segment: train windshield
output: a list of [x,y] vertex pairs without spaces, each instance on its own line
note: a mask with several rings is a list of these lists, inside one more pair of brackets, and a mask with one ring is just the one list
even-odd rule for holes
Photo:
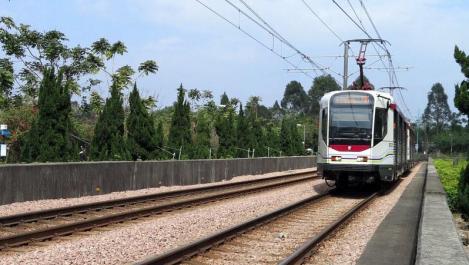
[[330,109],[330,121],[329,144],[346,144],[371,145],[372,133],[373,101],[373,97],[368,94],[357,92],[344,92],[333,96]]

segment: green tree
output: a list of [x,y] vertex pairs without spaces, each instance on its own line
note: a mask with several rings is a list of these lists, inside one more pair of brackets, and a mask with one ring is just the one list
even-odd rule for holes
[[423,122],[428,125],[429,125],[431,129],[435,129],[437,134],[443,130],[443,129],[449,125],[452,119],[452,113],[449,107],[448,102],[448,98],[444,90],[443,86],[439,83],[435,83],[428,94],[428,102],[423,114]]
[[266,144],[269,149],[269,155],[272,156],[276,156],[280,155],[279,152],[281,148],[280,145],[280,139],[278,131],[272,124],[268,124],[266,127],[265,137],[266,141]]
[[[18,81],[18,90],[23,92],[26,96],[34,100],[38,95],[38,90],[42,80],[46,68],[54,67],[58,71],[63,72],[64,81],[69,82],[69,89],[74,93],[79,93],[80,89],[78,82],[85,75],[97,72],[104,64],[90,48],[77,46],[69,48],[66,44],[67,39],[64,33],[54,30],[42,32],[31,29],[30,25],[22,24],[16,24],[11,17],[0,17],[0,43],[6,56],[5,61],[18,61],[17,66],[18,71],[14,74],[14,78]],[[85,81],[82,85],[83,87],[92,86],[96,84],[92,79]]]
[[[454,52],[454,57],[456,61],[461,67],[461,71],[465,78],[460,84],[456,85],[455,90],[455,96],[454,101],[455,105],[459,110],[462,113],[469,116],[469,56],[466,55],[464,51],[460,50],[456,45]],[[466,218],[469,218],[469,165],[467,165],[460,177],[458,191],[459,204],[462,211]],[[467,145],[466,148],[467,151]]]
[[258,157],[262,157],[267,156],[267,142],[266,142],[264,130],[262,126],[260,121],[254,117],[250,116],[249,121],[250,128],[252,140],[252,143],[251,148],[255,151],[254,156]]
[[185,97],[185,91],[182,85],[176,90],[178,91],[177,100],[174,104],[174,111],[173,115],[171,119],[171,124],[169,132],[168,143],[172,149],[181,149],[190,152],[190,148],[192,144],[191,128],[190,113],[190,106]]
[[91,94],[90,103],[90,107],[93,112],[98,115],[100,114],[102,110],[104,105],[104,101],[100,94],[94,91]]
[[242,104],[240,104],[236,127],[237,133],[237,141],[236,148],[241,148],[236,150],[237,156],[238,157],[247,157],[247,152],[241,149],[246,149],[250,148],[251,143],[249,138],[251,133],[249,125],[247,120],[244,114],[244,112]]
[[319,106],[320,100],[324,94],[333,91],[340,90],[341,88],[334,78],[330,75],[321,75],[323,76],[316,77],[313,82],[312,86],[308,92],[308,96],[309,96],[311,101],[310,103],[310,107],[308,112],[316,117],[318,116],[319,110]]
[[22,160],[27,162],[38,161],[46,162],[75,160],[78,154],[77,147],[71,140],[71,124],[70,115],[71,111],[70,92],[71,82],[64,80],[64,71],[60,69],[56,75],[54,68],[45,68],[39,91],[38,107],[39,111],[37,119],[34,121],[31,129],[25,136],[22,148]]
[[197,116],[197,121],[195,129],[195,138],[192,158],[197,159],[208,159],[210,155],[210,151],[211,145],[210,141],[211,137],[211,131],[210,122],[206,113],[202,111],[200,111]]
[[291,122],[290,124],[290,128],[292,137],[291,142],[292,140],[291,146],[292,144],[292,155],[303,155],[304,153],[304,147],[302,141],[304,136],[300,135],[298,127],[296,122]]
[[215,125],[216,133],[219,139],[219,144],[217,152],[217,156],[220,158],[231,158],[235,156],[235,149],[237,141],[235,125],[234,110],[229,106],[223,108],[216,119]]
[[456,61],[461,67],[461,71],[464,75],[466,79],[459,84],[455,86],[455,94],[454,103],[457,108],[464,114],[469,116],[469,56],[466,55],[464,51],[460,50],[456,45],[455,49],[454,54]]
[[129,150],[132,157],[135,160],[139,158],[145,160],[153,158],[152,155],[157,147],[156,129],[155,126],[154,121],[149,114],[139,94],[136,83],[129,97],[130,112],[127,120],[127,132],[128,130],[127,138]]
[[280,145],[282,152],[286,155],[290,156],[303,154],[302,138],[299,133],[296,124],[293,120],[285,117],[282,121],[280,135]]
[[280,148],[283,154],[287,156],[292,154],[293,153],[292,148],[292,137],[290,127],[291,129],[290,123],[291,123],[287,118],[283,118],[282,123],[281,121],[280,140]]
[[10,104],[12,94],[14,78],[14,72],[13,65],[10,60],[6,59],[0,59],[0,110],[5,110]]
[[307,112],[309,101],[308,97],[300,82],[292,81],[286,86],[283,98],[281,101],[282,108],[291,111],[295,113],[301,113],[303,114]]
[[[168,156],[169,155],[165,152],[163,150],[165,142],[164,133],[163,121],[159,121],[157,127],[155,137],[155,141],[156,149],[154,152],[153,157],[160,159],[167,158],[168,158]],[[169,157],[170,158],[172,158],[173,157]]]
[[226,106],[230,104],[230,101],[226,93],[227,92],[224,92],[221,97],[220,101],[220,105],[222,105]]
[[271,109],[270,108],[271,115],[272,113],[272,118],[276,120],[280,120],[282,119],[284,114],[285,114],[283,109],[281,107],[277,100],[276,100],[273,105]]
[[125,139],[124,122],[125,116],[124,112],[122,94],[117,85],[113,84],[111,87],[111,96],[106,101],[103,109],[98,119],[94,132],[94,136],[91,145],[91,160],[127,160],[131,158]]

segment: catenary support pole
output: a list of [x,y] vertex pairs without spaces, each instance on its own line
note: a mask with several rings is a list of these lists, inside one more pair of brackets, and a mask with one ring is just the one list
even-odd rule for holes
[[348,75],[348,56],[349,44],[348,42],[344,42],[344,64],[343,81],[343,85],[342,90],[346,90],[347,89]]

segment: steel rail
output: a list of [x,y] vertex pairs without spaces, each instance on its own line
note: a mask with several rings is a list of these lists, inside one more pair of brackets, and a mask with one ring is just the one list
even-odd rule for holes
[[129,197],[125,198],[108,200],[104,201],[76,205],[72,206],[49,209],[24,213],[0,217],[0,228],[3,226],[13,226],[22,223],[32,222],[44,219],[50,219],[61,216],[68,216],[74,214],[125,206],[125,205],[141,203],[175,197],[185,196],[197,193],[204,192],[226,188],[234,188],[240,186],[249,185],[286,178],[304,175],[312,174],[316,172],[314,169],[310,171],[307,171],[290,174],[284,174],[269,178],[256,179],[247,181],[227,183],[214,185],[203,187],[192,188],[181,190],[150,194]]
[[301,246],[292,254],[288,257],[279,263],[279,265],[294,265],[301,264],[305,258],[309,257],[312,250],[329,235],[348,220],[352,216],[358,211],[371,202],[378,194],[378,192],[375,192],[349,210],[333,223],[326,227],[321,232],[317,234],[306,242]]
[[151,206],[119,213],[109,214],[105,216],[95,217],[80,221],[27,232],[0,238],[0,250],[5,248],[18,246],[27,244],[31,242],[42,241],[52,238],[71,234],[75,232],[86,231],[94,228],[136,219],[168,211],[184,208],[191,206],[234,197],[259,191],[283,186],[310,180],[312,176],[306,176],[301,178],[255,187],[248,187],[241,189],[212,195],[204,196],[193,199],[186,199],[175,202],[164,203],[155,206]]
[[197,254],[221,243],[256,227],[274,220],[290,212],[300,208],[308,203],[312,202],[328,195],[328,193],[324,194],[312,196],[282,208],[240,224],[221,231],[212,235],[175,249],[160,255],[152,256],[138,262],[134,265],[167,264],[166,265],[176,264]]
[[[319,195],[315,195],[277,210],[224,230],[202,239],[193,242],[189,244],[159,255],[151,256],[133,264],[138,265],[163,264],[168,265],[177,264],[213,247],[221,244],[226,241],[255,228],[280,218],[285,215],[301,208],[307,204],[329,195],[329,193]],[[311,244],[312,240],[316,240],[312,243],[315,245],[346,221],[355,213],[374,199],[378,195],[377,191],[363,200],[348,211],[333,223],[316,235],[304,245]],[[302,253],[310,248],[303,246],[297,252]]]

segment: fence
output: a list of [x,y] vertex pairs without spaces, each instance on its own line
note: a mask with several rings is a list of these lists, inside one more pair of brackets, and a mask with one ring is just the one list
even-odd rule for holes
[[0,205],[16,202],[45,199],[66,198],[101,194],[113,192],[163,186],[184,185],[207,183],[230,179],[235,176],[254,174],[262,174],[272,172],[313,167],[317,164],[314,156],[302,156],[300,157],[289,157],[238,159],[163,161],[111,162],[54,163],[7,165],[0,166]]

